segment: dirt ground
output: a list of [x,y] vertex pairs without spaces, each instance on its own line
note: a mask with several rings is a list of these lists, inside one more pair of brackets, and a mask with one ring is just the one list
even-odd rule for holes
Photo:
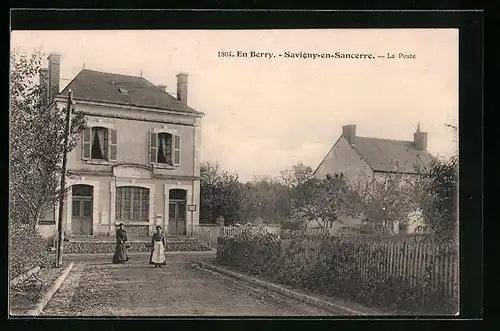
[[41,295],[48,290],[48,289],[70,262],[66,262],[59,268],[51,268],[53,267],[44,268],[21,283],[10,288],[9,293],[9,304],[10,314],[13,316],[22,316],[27,310],[34,309]]
[[198,269],[191,266],[192,261],[213,259],[214,253],[188,253],[168,254],[167,265],[161,268],[154,268],[148,264],[148,254],[131,254],[131,260],[126,264],[111,264],[111,255],[75,256],[65,258],[75,261],[73,269],[64,283],[46,307],[42,315],[49,316],[330,316],[334,314],[232,278]]

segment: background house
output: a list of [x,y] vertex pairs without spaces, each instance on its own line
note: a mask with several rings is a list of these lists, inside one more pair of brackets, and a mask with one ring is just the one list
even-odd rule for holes
[[[157,86],[143,78],[83,69],[60,93],[60,54],[51,53],[48,68],[40,70],[41,83],[47,85],[52,107],[66,108],[68,92],[71,88],[74,102],[74,111],[83,113],[87,119],[87,129],[83,132],[80,143],[68,156],[68,171],[76,176],[68,178],[67,185],[71,188],[64,205],[65,232],[70,235],[103,235],[114,233],[116,225],[123,221],[131,235],[142,236],[151,234],[158,223],[168,234],[186,235],[199,221],[201,119],[204,114],[189,107],[187,103],[188,76],[185,72],[177,74],[177,97],[166,92],[165,86]],[[56,232],[55,222],[58,211],[56,206],[53,215],[48,217],[40,226],[41,231],[46,237]],[[191,212],[187,205],[196,205],[196,211]]]
[[[410,179],[418,175],[416,167],[428,165],[434,157],[427,151],[427,142],[428,136],[427,132],[421,132],[419,123],[413,136],[413,140],[407,141],[356,136],[356,125],[343,125],[342,134],[332,147],[314,172],[315,177],[321,178],[329,174],[338,174],[342,173],[351,180],[376,180],[392,174],[402,175]],[[334,231],[338,231],[343,227],[360,227],[361,219],[345,218],[342,224],[335,224]],[[409,215],[409,223],[407,232],[413,232],[421,223],[420,215],[416,212]],[[399,224],[389,224],[394,232],[399,232]]]

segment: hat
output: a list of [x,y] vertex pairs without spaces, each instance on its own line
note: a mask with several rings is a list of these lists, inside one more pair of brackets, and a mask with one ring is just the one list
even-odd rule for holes
[[123,223],[119,223],[118,226],[123,226],[124,224]]
[[163,228],[159,225],[157,225],[156,228],[157,230],[158,228],[161,229]]

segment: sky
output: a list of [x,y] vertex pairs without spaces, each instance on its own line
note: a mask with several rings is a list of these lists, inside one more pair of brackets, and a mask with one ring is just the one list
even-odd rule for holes
[[[26,52],[41,49],[43,53],[57,52],[61,54],[61,90],[82,68],[138,76],[142,76],[155,84],[166,84],[168,92],[176,93],[176,74],[183,71],[189,74],[188,103],[191,107],[206,114],[202,123],[202,160],[218,162],[225,169],[238,173],[241,180],[250,180],[255,176],[275,176],[299,162],[316,168],[339,137],[345,124],[356,124],[358,136],[405,140],[411,140],[419,122],[422,131],[428,132],[428,151],[435,156],[449,157],[457,150],[455,135],[445,124],[458,125],[458,29],[323,29],[317,30],[171,30],[83,31],[12,31],[11,46]],[[373,54],[375,59],[292,58],[284,53],[354,53]],[[273,53],[273,58],[251,57],[251,52]],[[232,52],[235,57],[218,57],[218,51]],[[399,58],[399,53],[415,55],[415,58]],[[395,59],[377,58],[388,54],[395,54]],[[236,57],[238,51],[246,52],[248,57]]]

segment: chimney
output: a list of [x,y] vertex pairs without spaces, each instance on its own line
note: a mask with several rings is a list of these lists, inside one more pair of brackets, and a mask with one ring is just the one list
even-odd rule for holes
[[48,87],[49,103],[59,94],[60,82],[60,60],[61,54],[52,52],[48,58]]
[[183,104],[187,105],[187,94],[188,74],[186,73],[180,73],[176,75],[177,77],[177,99],[183,103]]
[[161,89],[166,92],[167,92],[167,85],[160,84],[156,86]]
[[414,143],[417,149],[425,151],[427,148],[427,139],[428,135],[427,132],[421,132],[420,129],[420,123],[418,123],[417,129],[415,133],[414,134]]
[[41,68],[39,71],[39,84],[42,89],[43,87],[45,100],[46,102],[48,99],[48,86],[49,82],[48,78],[48,68]]
[[354,142],[356,135],[356,125],[352,125],[344,125],[343,127],[343,131],[342,136],[345,137],[350,144],[354,144]]

